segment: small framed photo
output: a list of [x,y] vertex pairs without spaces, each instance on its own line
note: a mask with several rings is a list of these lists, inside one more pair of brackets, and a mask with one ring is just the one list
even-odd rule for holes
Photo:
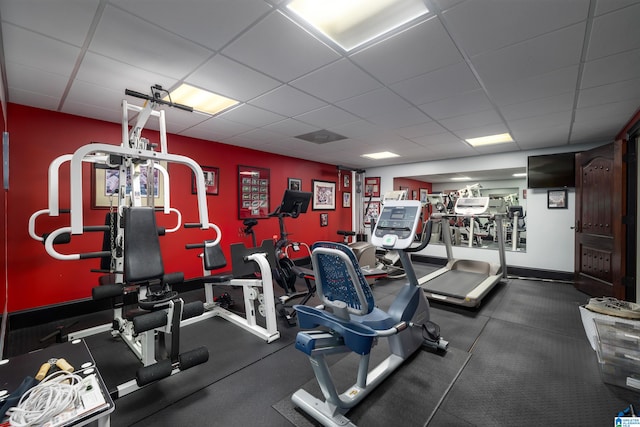
[[[204,176],[206,192],[207,195],[219,195],[219,168],[215,167],[205,166],[201,166]],[[191,188],[192,194],[197,194],[196,178],[194,173],[192,173],[192,184]]]
[[320,216],[320,225],[321,227],[325,227],[328,226],[328,213],[321,213]]
[[365,180],[365,195],[373,197],[380,197],[380,185],[381,177],[366,177]]
[[312,210],[335,210],[336,206],[336,183],[327,181],[313,180],[313,203]]
[[419,190],[420,194],[420,200],[423,204],[428,202],[427,198],[428,194],[428,189],[424,188],[420,188]]
[[290,190],[301,191],[302,189],[302,180],[297,178],[288,178],[288,189]]
[[350,188],[351,173],[345,173],[343,177],[343,188]]
[[563,189],[561,190],[547,190],[548,205],[548,209],[568,209],[567,202],[567,189]]
[[370,225],[372,220],[376,221],[379,215],[380,211],[380,207],[381,205],[379,201],[371,201],[373,202],[364,201],[365,211],[364,224]]
[[343,208],[350,208],[351,206],[351,193],[349,192],[343,192],[342,205]]

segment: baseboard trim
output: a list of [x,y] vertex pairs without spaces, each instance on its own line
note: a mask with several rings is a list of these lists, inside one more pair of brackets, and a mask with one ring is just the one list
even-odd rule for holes
[[[573,283],[573,273],[551,270],[536,269],[514,266],[507,266],[507,270],[509,277],[514,277],[528,279],[534,279],[548,281],[568,282]],[[413,255],[412,258],[413,261],[445,266],[447,262],[446,258],[435,257],[422,255]]]

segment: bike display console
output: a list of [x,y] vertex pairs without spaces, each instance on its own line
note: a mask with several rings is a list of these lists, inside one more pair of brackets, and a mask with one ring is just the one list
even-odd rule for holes
[[416,200],[388,200],[382,208],[378,221],[372,234],[372,244],[389,249],[407,249],[414,241],[417,226],[420,219],[421,206],[421,202]]

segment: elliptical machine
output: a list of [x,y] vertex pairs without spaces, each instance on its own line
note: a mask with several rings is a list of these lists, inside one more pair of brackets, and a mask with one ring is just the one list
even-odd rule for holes
[[[374,389],[416,351],[424,346],[439,350],[446,350],[448,343],[440,337],[438,326],[429,321],[429,304],[418,284],[417,278],[408,253],[422,250],[428,243],[428,238],[415,248],[410,248],[420,219],[421,201],[395,200],[385,204],[372,235],[372,242],[377,246],[397,250],[407,274],[408,282],[399,293],[387,312],[375,307],[372,293],[360,269],[353,251],[345,244],[330,242],[318,242],[313,245],[312,256],[318,294],[324,305],[317,308],[296,305],[300,328],[308,330],[298,332],[296,339],[296,348],[308,355],[317,380],[325,400],[321,401],[301,388],[292,395],[292,402],[325,426],[354,426],[344,415],[359,403]],[[360,354],[356,383],[339,395],[332,378],[326,356],[349,351]],[[373,369],[369,369],[370,351],[379,338],[388,338],[391,354]]]

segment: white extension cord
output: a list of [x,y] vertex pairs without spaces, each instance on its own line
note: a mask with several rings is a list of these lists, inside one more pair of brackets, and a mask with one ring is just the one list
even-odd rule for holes
[[37,425],[41,424],[70,408],[78,404],[80,393],[83,386],[81,377],[75,374],[64,371],[56,371],[46,377],[38,384],[26,392],[19,401],[17,406],[10,408],[8,412],[11,426],[22,427]]

